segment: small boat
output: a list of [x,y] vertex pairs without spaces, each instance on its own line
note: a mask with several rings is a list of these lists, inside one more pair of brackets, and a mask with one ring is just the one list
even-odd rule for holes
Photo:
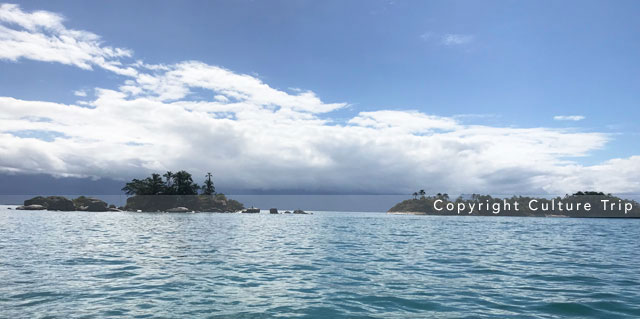
[[255,214],[256,213],[260,213],[260,209],[259,208],[251,207],[252,208],[248,208],[241,211],[241,213],[251,213]]

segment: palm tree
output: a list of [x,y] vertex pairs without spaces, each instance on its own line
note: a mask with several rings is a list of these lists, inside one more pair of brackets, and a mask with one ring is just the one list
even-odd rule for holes
[[421,199],[424,199],[425,197],[426,193],[422,188],[420,191],[419,189],[419,194],[421,197]]
[[209,172],[205,175],[206,179],[203,188],[202,188],[204,196],[205,195],[211,195],[215,193],[215,188],[212,179],[212,174]]
[[171,171],[167,171],[164,175],[163,173],[163,178],[164,176],[166,181],[165,184],[165,194],[172,194],[174,193],[172,187],[172,180],[174,175]]
[[174,187],[177,195],[196,195],[199,188],[197,184],[193,183],[193,180],[191,174],[183,170],[175,173],[173,176]]
[[153,173],[151,177],[146,179],[146,183],[147,183],[149,188],[149,192],[154,195],[157,195],[163,193],[164,189],[164,184],[160,175],[156,173]]
[[134,179],[130,182],[126,183],[126,185],[121,189],[128,195],[142,195],[146,193],[144,181],[138,180],[139,179]]
[[[176,173],[168,172],[162,176],[155,173],[148,177],[142,180],[134,179],[126,184],[122,189],[127,195],[156,195],[160,194],[171,195],[197,195],[200,188],[198,184],[194,183],[192,179],[191,174],[185,171],[180,171]],[[214,193],[213,183],[211,180],[211,189]],[[166,181],[163,181],[162,177],[166,177]]]
[[416,200],[418,195],[418,194],[419,193],[415,192],[411,195],[415,198],[413,199]]

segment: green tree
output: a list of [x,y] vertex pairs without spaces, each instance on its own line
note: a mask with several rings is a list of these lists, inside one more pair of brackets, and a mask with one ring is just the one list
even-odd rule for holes
[[122,190],[123,191],[128,195],[146,195],[147,191],[147,188],[145,182],[141,180],[135,179],[134,179],[130,182],[126,183]]
[[148,177],[142,180],[134,179],[130,182],[125,185],[122,189],[127,195],[156,195],[161,194],[165,191],[165,187],[162,179],[160,175],[155,173],[150,177]]
[[[197,195],[200,188],[198,184],[194,183],[191,174],[185,171],[180,171],[175,173],[168,172],[163,175],[157,174],[155,173],[148,177],[142,180],[134,179],[130,182],[126,183],[122,190],[128,195],[157,195],[161,194],[166,195]],[[212,194],[215,193],[215,189],[210,178],[209,177],[210,188],[204,190],[206,191],[211,190]],[[205,189],[207,184],[205,182]],[[162,179],[164,176],[165,180]]]
[[161,194],[165,191],[165,187],[164,183],[160,174],[154,173],[153,173],[151,177],[145,179],[145,182],[148,188],[149,193],[152,195],[156,195]]
[[426,193],[422,188],[420,191],[419,189],[419,194],[421,197],[421,199],[424,199],[425,197]]
[[412,195],[415,201],[417,199],[418,193],[416,192],[415,191]]
[[183,170],[176,172],[173,176],[173,187],[175,190],[176,195],[197,195],[199,187],[195,182],[194,184],[191,174]]
[[209,171],[206,176],[206,179],[202,189],[204,195],[211,195],[215,194],[215,188],[212,179],[212,175]]
[[173,178],[174,174],[170,171],[167,171],[163,176],[165,179],[165,187],[164,194],[170,195],[171,194],[175,194],[175,190],[173,188]]

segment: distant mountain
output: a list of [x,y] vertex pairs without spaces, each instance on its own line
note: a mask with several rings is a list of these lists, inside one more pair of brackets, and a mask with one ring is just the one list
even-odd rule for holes
[[87,195],[120,195],[124,193],[120,190],[125,182],[112,179],[103,178],[99,179],[84,178],[64,177],[57,178],[47,174],[0,174],[0,195],[32,195],[36,194],[57,195],[74,195],[78,194]]

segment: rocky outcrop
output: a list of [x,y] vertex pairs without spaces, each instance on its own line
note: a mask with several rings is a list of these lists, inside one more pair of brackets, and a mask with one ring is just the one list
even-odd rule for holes
[[[107,203],[99,199],[82,196],[72,200],[62,196],[50,196],[46,197],[38,196],[24,201],[24,206],[21,206],[21,210],[43,210],[43,209],[51,211],[82,211],[103,212],[111,210],[107,207]],[[45,208],[38,208],[43,207]]]
[[298,209],[296,210],[295,211],[294,209],[293,214],[310,214],[302,210]]
[[45,209],[55,211],[72,211],[76,210],[74,203],[70,200],[64,197],[60,196],[52,196],[46,197],[38,196],[24,201],[24,206],[40,205],[45,207]]
[[82,211],[99,212],[104,212],[109,211],[109,209],[106,202],[95,198],[85,197],[86,196],[81,196],[73,200],[74,205],[76,210]]
[[60,211],[74,211],[75,207],[72,201],[64,197],[60,196],[51,196],[47,198],[48,200],[48,204],[47,209],[49,210]]
[[16,207],[16,210],[46,210],[46,207],[42,205],[38,205],[35,204],[31,205],[27,205]]
[[239,202],[231,199],[227,199],[223,194],[217,194],[213,195],[138,195],[128,198],[126,203],[125,210],[135,212],[139,211],[146,212],[167,211],[174,208],[181,207],[186,207],[189,211],[210,212],[223,213],[236,212],[244,209],[243,205]]
[[48,203],[47,202],[47,198],[46,198],[42,196],[38,196],[24,201],[24,206],[39,205],[46,207]]
[[278,210],[276,209],[278,208],[271,208],[270,210],[270,214],[279,214]]

